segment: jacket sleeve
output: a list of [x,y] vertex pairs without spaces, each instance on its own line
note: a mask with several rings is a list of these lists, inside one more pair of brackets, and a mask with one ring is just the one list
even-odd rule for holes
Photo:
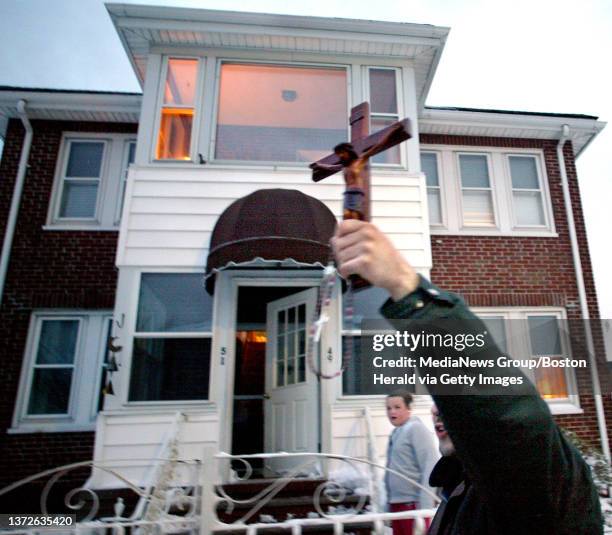
[[[598,517],[599,504],[588,468],[580,455],[566,440],[555,423],[547,406],[533,386],[519,369],[511,373],[524,378],[523,384],[504,388],[505,395],[493,395],[490,388],[482,387],[477,383],[463,395],[440,395],[430,390],[468,477],[497,522],[523,523],[545,529],[556,524],[568,508],[589,509],[590,519]],[[397,302],[388,300],[380,311],[399,330],[407,323],[398,320],[458,320],[465,323],[467,332],[471,330],[486,330],[485,326],[469,309],[460,297],[435,287],[422,277],[418,289]],[[493,344],[478,350],[478,359],[496,357],[501,353]],[[505,375],[507,371],[494,368],[475,368],[474,373]],[[463,357],[474,358],[475,350],[465,349]]]

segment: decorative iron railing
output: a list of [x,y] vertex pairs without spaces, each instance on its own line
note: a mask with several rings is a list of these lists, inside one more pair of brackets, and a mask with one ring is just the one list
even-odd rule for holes
[[[47,480],[40,498],[40,513],[52,515],[47,503],[58,482],[73,470],[86,468],[102,471],[116,478],[118,487],[131,490],[140,503],[129,515],[125,515],[125,502],[119,497],[114,505],[114,515],[101,515],[99,491],[82,485],[68,491],[63,495],[64,512],[77,513],[77,524],[59,529],[52,527],[12,530],[11,534],[24,533],[30,534],[53,533],[66,535],[154,535],[196,533],[207,535],[216,531],[237,532],[253,535],[264,529],[277,528],[290,529],[293,535],[298,535],[310,527],[329,526],[336,533],[366,525],[379,534],[383,534],[385,521],[403,518],[423,519],[434,516],[434,509],[389,513],[376,512],[369,505],[370,494],[349,489],[340,481],[328,479],[316,484],[310,500],[312,511],[304,518],[287,518],[281,521],[260,512],[292,482],[308,480],[303,474],[317,472],[321,465],[326,465],[324,471],[333,474],[332,466],[344,463],[366,479],[371,477],[369,469],[386,470],[429,492],[417,482],[400,473],[368,460],[341,455],[317,453],[280,453],[245,455],[231,455],[210,449],[205,451],[202,460],[186,460],[173,457],[148,460],[156,469],[157,478],[155,482],[133,481],[121,474],[119,462],[115,460],[112,468],[104,463],[89,461],[62,466],[27,478],[0,490],[0,501],[11,492],[38,479]],[[251,496],[239,498],[230,495],[222,484],[224,474],[229,472],[231,462],[238,463],[242,468],[239,475],[234,472],[234,482],[248,482],[254,472],[252,463],[256,458],[270,465],[291,459],[294,463],[281,476],[269,480]],[[239,512],[230,522],[221,520],[219,516]],[[349,497],[352,501],[350,507],[343,506]],[[368,468],[361,472],[360,466]]]

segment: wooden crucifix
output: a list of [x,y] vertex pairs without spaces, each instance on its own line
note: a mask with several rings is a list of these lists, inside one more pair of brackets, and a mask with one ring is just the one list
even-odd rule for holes
[[364,102],[352,108],[350,117],[351,133],[351,142],[337,145],[333,153],[311,164],[313,182],[317,182],[343,169],[346,188],[344,195],[343,215],[344,219],[360,219],[369,221],[371,216],[369,158],[394,146],[412,137],[410,120],[406,118],[396,122],[373,134],[369,135],[370,114],[368,102]]

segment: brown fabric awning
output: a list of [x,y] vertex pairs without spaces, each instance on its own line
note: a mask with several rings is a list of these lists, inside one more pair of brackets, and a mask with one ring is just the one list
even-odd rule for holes
[[336,219],[330,210],[320,201],[297,190],[279,189],[261,189],[232,203],[220,216],[212,233],[206,269],[206,288],[211,294],[214,289],[214,277],[209,275],[216,269],[221,269],[231,263],[244,263],[258,258],[281,261],[287,259],[306,264],[326,264],[330,255],[329,241],[335,229]]

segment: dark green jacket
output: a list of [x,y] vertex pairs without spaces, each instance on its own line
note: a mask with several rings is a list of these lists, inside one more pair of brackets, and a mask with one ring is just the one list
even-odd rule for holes
[[[462,463],[466,477],[446,504],[441,505],[429,531],[431,535],[479,534],[590,535],[604,532],[598,494],[591,480],[590,470],[577,450],[567,441],[554,421],[548,407],[531,384],[527,380],[524,386],[509,387],[504,395],[493,395],[476,385],[470,391],[472,395],[432,395]],[[457,295],[438,289],[422,277],[420,285],[415,292],[396,302],[388,300],[380,311],[399,328],[406,324],[392,320],[465,320],[471,330],[476,323],[485,331],[484,326]],[[499,369],[481,368],[477,373],[502,375]],[[484,348],[484,353],[499,355],[499,350],[495,346]],[[473,350],[466,349],[463,354],[468,357]],[[483,350],[479,350],[477,358],[483,358]]]

